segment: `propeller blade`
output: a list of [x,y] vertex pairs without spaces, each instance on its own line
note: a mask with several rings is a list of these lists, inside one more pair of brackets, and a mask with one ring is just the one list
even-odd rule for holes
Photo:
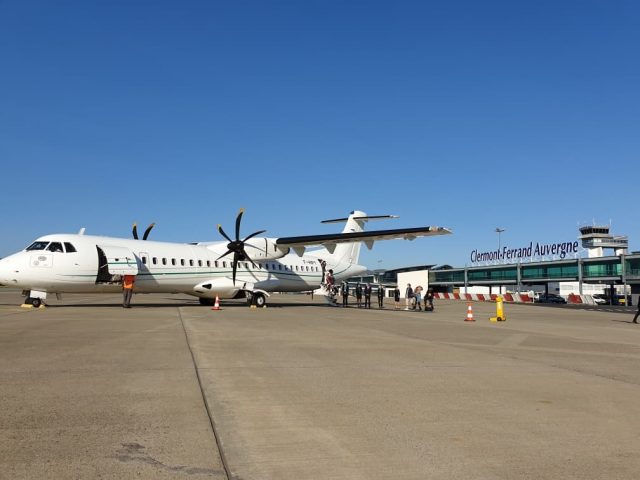
[[240,226],[242,215],[243,217],[244,210],[245,209],[241,208],[237,217],[235,227],[236,241],[240,241]]
[[256,265],[243,248],[242,251],[243,256],[244,254],[245,260],[248,260],[252,264],[254,268],[257,268]]
[[234,253],[233,268],[232,277],[233,281],[233,285],[235,286],[236,276],[238,260],[238,254],[236,253]]
[[138,240],[137,225],[137,223],[134,223],[132,229],[132,234],[134,239]]
[[151,223],[144,232],[142,240],[147,240],[149,234],[155,225],[155,223]]
[[257,235],[261,234],[266,232],[266,230],[261,230],[256,232],[255,232],[248,236],[243,240],[243,243]]
[[232,241],[226,233],[225,233],[220,224],[218,224],[218,230],[221,235],[231,243]]
[[227,252],[217,258],[216,260],[218,260],[226,256],[231,253],[234,253],[230,250],[227,251]]

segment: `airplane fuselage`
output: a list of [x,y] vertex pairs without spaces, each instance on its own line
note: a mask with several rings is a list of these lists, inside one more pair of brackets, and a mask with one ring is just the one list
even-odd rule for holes
[[[229,257],[219,259],[226,251],[226,243],[222,242],[207,245],[185,244],[72,234],[55,234],[41,237],[27,249],[0,260],[0,283],[29,290],[53,293],[119,292],[121,288],[119,273],[123,272],[120,267],[130,267],[136,271],[135,292],[140,293],[184,293],[204,298],[232,298],[247,284],[253,290],[269,292],[279,291],[288,292],[307,291],[318,288],[323,280],[319,254],[309,252],[302,256],[288,254],[276,260],[254,260],[255,267],[250,260],[239,261],[235,286],[232,281],[232,263]],[[333,269],[335,278],[339,280],[359,274],[367,269],[362,266],[348,263],[331,265],[325,267]],[[116,253],[109,253],[109,249],[115,249]]]

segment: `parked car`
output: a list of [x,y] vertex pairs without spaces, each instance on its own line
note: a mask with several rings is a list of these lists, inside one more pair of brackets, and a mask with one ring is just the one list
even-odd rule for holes
[[609,304],[609,300],[607,296],[603,294],[593,294],[592,296],[594,301],[596,305],[605,305]]
[[562,296],[554,294],[546,294],[543,293],[539,294],[536,300],[537,303],[551,303],[566,304],[567,302]]

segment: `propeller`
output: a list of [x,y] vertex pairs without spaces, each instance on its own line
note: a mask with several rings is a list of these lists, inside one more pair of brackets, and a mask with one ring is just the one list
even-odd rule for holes
[[[155,223],[151,223],[144,232],[142,240],[147,240],[148,237],[151,231],[155,225]],[[132,229],[132,234],[134,239],[138,241],[137,223],[134,223]]]
[[[261,230],[253,233],[242,240],[240,240],[240,225],[244,210],[241,208],[237,216],[235,226],[235,240],[232,240],[225,232],[220,224],[218,224],[218,230],[223,237],[229,242],[227,245],[227,251],[217,259],[220,259],[232,253],[233,253],[233,262],[232,266],[233,270],[232,275],[234,285],[235,285],[236,275],[238,262],[249,260],[255,268],[256,265],[245,251],[245,242],[257,235],[264,233],[267,230]],[[257,248],[249,244],[250,247]]]

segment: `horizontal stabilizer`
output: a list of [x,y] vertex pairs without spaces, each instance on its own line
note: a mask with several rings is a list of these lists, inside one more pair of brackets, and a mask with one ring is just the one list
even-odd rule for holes
[[451,230],[447,228],[434,226],[400,229],[369,231],[317,235],[290,237],[283,237],[276,240],[276,245],[294,248],[304,246],[321,245],[360,242],[372,242],[382,240],[401,239],[412,240],[419,237],[452,234]]
[[[391,219],[395,219],[400,217],[393,215],[377,215],[375,216],[357,216],[351,217],[355,220],[360,220],[367,221],[374,220]],[[333,219],[321,221],[321,223],[325,224],[334,223],[343,223],[349,220],[348,216],[347,218],[343,218]]]

